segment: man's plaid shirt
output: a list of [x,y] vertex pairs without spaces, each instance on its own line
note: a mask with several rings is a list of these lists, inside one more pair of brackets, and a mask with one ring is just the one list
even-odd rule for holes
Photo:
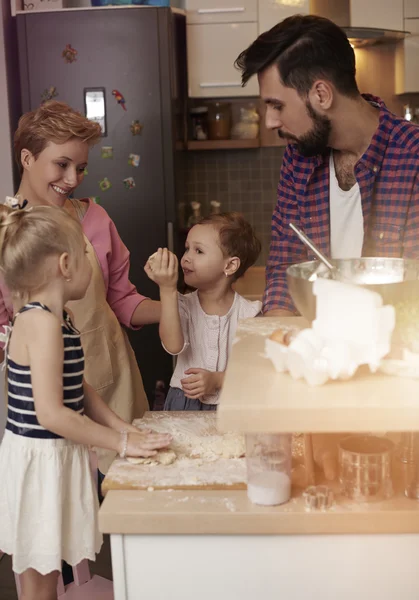
[[[419,258],[419,127],[391,113],[380,99],[369,95],[363,95],[366,99],[379,107],[379,125],[367,150],[355,165],[355,175],[360,188],[364,221],[364,233],[363,256],[375,256]],[[289,228],[289,222],[293,222],[305,232],[326,255],[330,255],[329,176],[329,153],[308,158],[300,155],[294,146],[290,145],[285,150],[278,187],[277,202],[272,219],[272,235],[267,268],[267,282],[263,305],[263,312],[279,308],[296,311],[287,290],[286,269],[290,265],[315,258]]]

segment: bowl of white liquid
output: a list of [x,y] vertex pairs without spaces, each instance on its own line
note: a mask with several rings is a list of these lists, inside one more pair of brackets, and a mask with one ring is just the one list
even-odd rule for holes
[[[373,257],[371,258],[345,259],[331,260],[338,270],[343,282],[358,285],[379,293],[382,297],[384,305],[390,304],[396,308],[396,329],[398,337],[406,341],[409,338],[419,339],[419,265],[419,261],[410,259]],[[329,278],[331,272],[318,261],[308,261],[290,266],[286,273],[289,292],[298,311],[311,323],[316,317],[316,298],[313,292],[313,282],[316,277]],[[416,331],[415,323],[418,323],[418,330]]]
[[287,502],[291,496],[291,434],[246,434],[247,488],[248,497],[252,503],[267,506],[279,505]]

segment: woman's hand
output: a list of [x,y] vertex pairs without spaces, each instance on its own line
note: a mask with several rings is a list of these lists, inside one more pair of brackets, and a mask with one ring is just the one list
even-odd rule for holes
[[187,397],[193,399],[198,399],[203,396],[215,393],[222,385],[224,373],[220,372],[211,372],[207,370],[199,368],[190,368],[184,372],[188,377],[181,380],[182,390]]
[[158,284],[161,290],[176,290],[178,275],[178,260],[176,256],[166,248],[159,248],[156,254],[149,258],[144,268],[145,272],[151,280]]
[[[150,433],[149,430],[141,430],[137,429],[134,433],[130,428],[127,439],[126,456],[135,457],[150,457],[157,454],[157,450],[168,446],[172,440],[172,436],[170,434]],[[122,446],[118,452],[121,453],[123,450]],[[122,435],[121,437],[121,445],[123,442]]]

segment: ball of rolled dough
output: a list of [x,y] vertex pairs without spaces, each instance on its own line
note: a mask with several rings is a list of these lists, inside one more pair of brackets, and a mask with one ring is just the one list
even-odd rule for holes
[[147,261],[151,269],[153,268],[153,263],[154,263],[158,253],[156,252],[149,257],[148,261]]
[[126,460],[132,464],[159,465],[157,464],[166,465],[170,465],[176,460],[177,456],[174,451],[169,449],[170,450],[164,450],[158,451],[157,455],[150,457],[127,457]]

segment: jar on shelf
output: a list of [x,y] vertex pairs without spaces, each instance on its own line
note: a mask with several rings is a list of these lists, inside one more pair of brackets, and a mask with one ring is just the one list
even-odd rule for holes
[[256,106],[250,102],[247,106],[240,107],[240,119],[234,126],[232,130],[232,139],[253,139],[257,138],[259,131],[259,120],[260,118]]
[[190,114],[192,131],[192,138],[195,140],[208,140],[208,107],[204,106],[198,106],[200,107],[195,107],[190,110]]
[[223,103],[217,102],[210,105],[208,111],[208,129],[209,139],[214,140],[224,140],[230,138],[231,126],[231,103]]
[[210,202],[211,210],[211,214],[220,214],[221,210],[221,203],[218,201],[214,200]]
[[188,220],[187,226],[190,228],[192,227],[200,221],[202,217],[201,214],[201,204],[198,202],[194,201],[190,203],[192,211],[192,213]]

